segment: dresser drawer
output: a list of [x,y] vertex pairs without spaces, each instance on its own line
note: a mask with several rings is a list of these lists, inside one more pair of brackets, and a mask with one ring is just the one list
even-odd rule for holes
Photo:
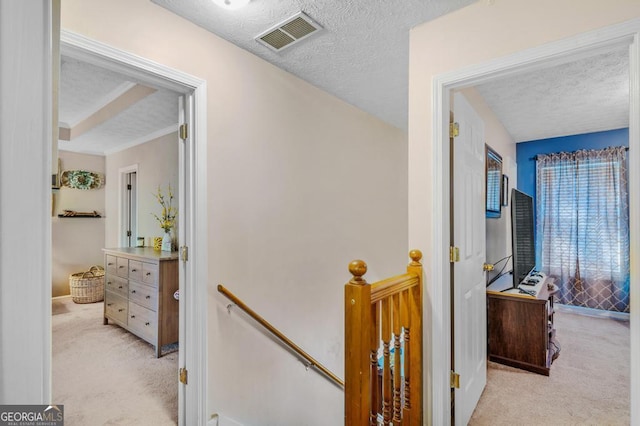
[[117,272],[117,260],[116,256],[110,255],[106,255],[106,262],[105,269],[107,274],[110,274],[115,275]]
[[155,311],[157,310],[158,294],[156,288],[143,284],[131,281],[129,283],[129,300],[140,305]]
[[140,282],[142,281],[142,276],[143,272],[142,263],[141,261],[131,260],[129,260],[129,279],[134,280]]
[[109,291],[105,291],[105,314],[106,316],[122,323],[126,325],[127,323],[128,307],[128,303],[127,299]]
[[121,278],[111,274],[107,274],[105,281],[105,289],[112,292],[120,295],[124,297],[128,297],[128,282],[125,278]]
[[155,344],[157,333],[157,314],[153,311],[130,301],[129,304],[129,310],[128,327],[138,335],[144,339]]
[[146,284],[156,287],[158,286],[158,273],[159,269],[157,264],[143,263],[142,268],[143,273],[142,276],[142,281]]
[[117,271],[117,275],[121,277],[126,278],[128,277],[129,269],[129,260],[125,258],[119,257],[116,258]]

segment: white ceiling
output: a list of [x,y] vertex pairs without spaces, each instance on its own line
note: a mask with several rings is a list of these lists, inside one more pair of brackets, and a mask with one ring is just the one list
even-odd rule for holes
[[[102,155],[149,141],[177,130],[178,116],[178,93],[154,86],[155,91],[131,105],[117,106],[118,101],[127,89],[139,84],[150,87],[148,83],[142,83],[130,77],[84,62],[62,55],[61,62],[59,97],[59,123],[62,128],[76,128],[85,125],[91,128],[68,141],[59,139],[58,148],[62,150]],[[108,114],[109,119],[101,122],[100,118],[91,118],[101,114]]]
[[560,65],[499,79],[476,87],[486,102],[497,115],[515,142],[527,141],[622,128],[629,126],[629,57],[627,48],[621,48],[606,53],[602,53]]
[[[400,129],[407,129],[409,31],[412,27],[469,4],[475,0],[394,0],[383,2],[364,0],[339,1],[283,0],[272,2],[253,0],[243,9],[232,11],[219,8],[210,0],[151,0],[221,37]],[[619,128],[628,126],[629,85],[627,49],[618,49],[549,68],[501,78],[476,87],[516,142]],[[60,141],[59,149],[98,154],[112,152],[161,136],[177,129],[177,93],[155,87],[156,92],[129,106],[121,107],[113,117],[91,128],[70,141]],[[73,127],[104,110],[108,104],[121,96],[127,87],[150,84],[63,56],[61,67],[59,119],[63,127]],[[293,15],[302,10],[325,29],[278,53],[256,42],[254,37]]]

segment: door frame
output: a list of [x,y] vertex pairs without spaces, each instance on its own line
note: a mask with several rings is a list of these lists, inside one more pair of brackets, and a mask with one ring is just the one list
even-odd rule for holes
[[[124,189],[124,182],[127,175],[134,172],[136,173],[136,180],[138,175],[138,168],[139,164],[135,162],[135,164],[118,169],[118,220],[119,240],[119,244],[121,247],[125,247],[126,234],[123,232],[125,223],[127,222],[125,207],[131,207],[129,202],[127,200],[127,195]],[[137,195],[137,190],[135,204],[137,213],[138,204]],[[136,228],[137,226],[137,218],[136,216]]]
[[[450,425],[450,395],[449,376],[451,367],[450,284],[448,251],[450,223],[449,199],[450,193],[449,115],[451,90],[480,84],[493,79],[569,61],[600,51],[604,52],[623,43],[629,45],[630,71],[629,171],[630,215],[630,337],[631,360],[640,357],[640,291],[638,279],[638,269],[640,262],[640,132],[640,18],[622,23],[588,32],[475,65],[434,76],[432,84],[433,94],[431,168],[440,185],[433,185],[433,207],[431,255],[430,279],[434,284],[430,302],[432,318],[425,318],[431,325],[430,331],[425,328],[425,338],[431,341],[431,371],[425,374],[425,380],[431,376],[431,393],[425,393],[425,406],[429,406],[427,398],[431,398],[432,424]],[[640,366],[630,363],[630,401],[640,398]],[[640,421],[640,407],[631,404],[631,425]]]
[[[191,134],[192,147],[187,158],[179,164],[179,173],[185,177],[179,190],[187,196],[187,204],[192,207],[187,213],[185,232],[180,235],[179,245],[189,247],[189,256],[184,268],[180,267],[180,292],[179,307],[181,314],[180,329],[181,351],[180,358],[184,360],[179,367],[188,367],[188,385],[179,384],[179,425],[205,425],[207,404],[207,303],[207,197],[206,186],[207,180],[206,147],[207,121],[207,88],[206,81],[183,72],[115,48],[69,31],[61,30],[61,52],[110,70],[146,80],[163,87],[192,97],[194,106],[192,116],[187,118]],[[46,347],[47,357],[51,357],[50,347]]]

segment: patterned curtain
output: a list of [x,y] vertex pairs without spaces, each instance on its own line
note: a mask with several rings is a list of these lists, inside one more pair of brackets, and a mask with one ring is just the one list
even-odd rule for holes
[[536,235],[541,270],[555,279],[559,289],[559,303],[629,313],[629,226],[626,151],[625,147],[613,147],[600,150],[582,150],[571,153],[557,153],[537,156],[536,215]]

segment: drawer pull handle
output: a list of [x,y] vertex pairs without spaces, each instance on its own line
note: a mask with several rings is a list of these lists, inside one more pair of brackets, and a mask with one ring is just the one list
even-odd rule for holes
[[150,299],[150,297],[152,296],[148,295],[147,294],[146,299]]
[[112,285],[112,283],[113,282],[109,281],[108,280],[107,285]]
[[146,275],[146,276],[150,276],[151,274],[151,272],[147,272]]
[[124,287],[121,285],[117,288],[121,289]]
[[124,268],[124,266],[122,265],[120,265],[119,268]]
[[131,315],[132,320],[134,317],[135,319],[135,315]]
[[112,303],[107,303],[107,306],[111,306],[114,304]]
[[119,310],[118,308],[118,312],[120,312],[124,311],[124,308],[120,308]]
[[145,325],[148,326],[151,324],[148,322],[146,322]]
[[136,290],[132,290],[131,293],[134,294],[136,293]]
[[111,262],[107,263],[107,266],[112,266],[113,264],[114,263]]
[[132,270],[131,268],[131,272],[137,272],[137,269],[133,268]]

